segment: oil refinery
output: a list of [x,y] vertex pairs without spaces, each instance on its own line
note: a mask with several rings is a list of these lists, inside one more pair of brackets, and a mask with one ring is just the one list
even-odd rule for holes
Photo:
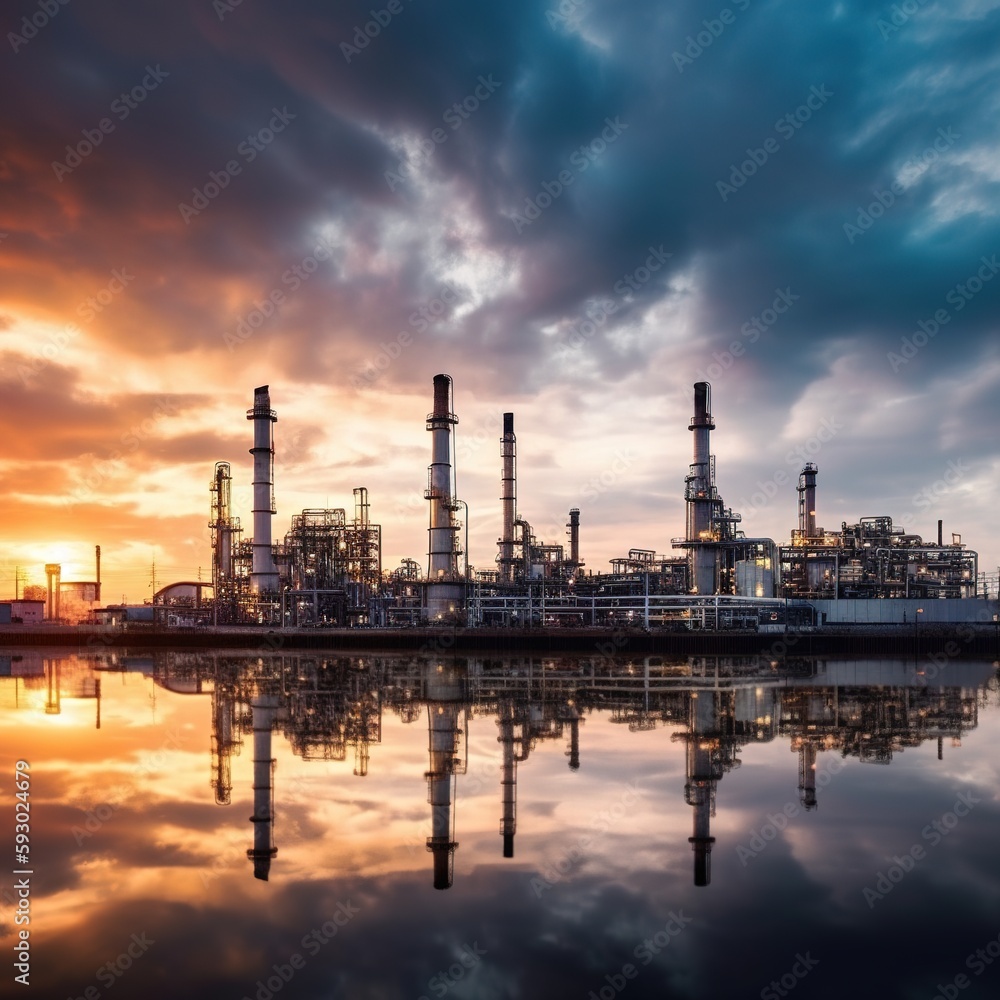
[[428,505],[426,567],[409,558],[394,570],[383,567],[381,526],[373,520],[367,487],[354,487],[351,507],[305,509],[293,515],[283,537],[276,537],[275,449],[281,445],[269,386],[256,387],[246,418],[252,425],[252,534],[248,538],[233,505],[233,465],[220,459],[209,481],[211,581],[177,581],[155,590],[151,605],[100,607],[100,547],[96,551],[96,583],[60,584],[58,565],[46,565],[49,584],[45,618],[59,620],[60,593],[85,606],[90,623],[111,625],[140,620],[175,626],[364,627],[577,627],[762,632],[840,624],[996,622],[996,589],[980,571],[978,555],[954,533],[946,543],[941,520],[931,542],[896,525],[890,515],[866,516],[833,530],[818,526],[818,467],[805,460],[789,508],[797,501],[797,518],[786,543],[746,533],[740,513],[727,506],[717,485],[711,386],[703,381],[693,386],[692,460],[683,478],[684,534],[671,539],[672,555],[637,547],[612,560],[608,572],[584,567],[580,507],[567,511],[565,539],[539,539],[519,500],[514,412],[503,413],[498,461],[497,545],[493,569],[471,567],[467,550],[468,504],[457,496],[454,385],[446,373],[433,378],[432,407],[424,422],[430,437],[430,460],[423,496]]

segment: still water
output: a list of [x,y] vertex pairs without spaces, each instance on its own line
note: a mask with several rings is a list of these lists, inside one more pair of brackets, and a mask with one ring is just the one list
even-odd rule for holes
[[[0,745],[6,767],[1,994],[56,998],[413,998],[876,997],[881,998],[992,997],[1000,988],[1000,901],[997,664],[713,658],[504,658],[162,652],[148,656],[19,650],[0,654]],[[14,856],[17,762],[29,770],[30,858]],[[16,981],[18,955],[30,966],[29,990]]]

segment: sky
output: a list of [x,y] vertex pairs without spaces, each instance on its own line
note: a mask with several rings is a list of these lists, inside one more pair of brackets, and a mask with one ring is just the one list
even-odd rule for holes
[[428,414],[435,373],[454,377],[458,494],[468,502],[471,565],[494,569],[499,523],[501,413],[516,413],[519,510],[545,542],[564,541],[568,508],[581,508],[581,555],[594,572],[635,546],[668,554],[682,532],[693,382],[712,382],[718,488],[749,534],[786,541],[796,521],[795,482],[805,460],[818,464],[818,523],[828,528],[887,513],[910,532],[934,539],[939,518],[994,571],[1000,561],[994,514],[1000,502],[997,157],[1000,1],[904,3],[642,2],[571,0],[459,6],[420,0],[267,3],[261,0],[17,3],[4,7],[0,51],[0,424],[0,581],[12,592],[16,567],[39,583],[45,561],[62,562],[64,579],[93,579],[93,545],[102,545],[105,600],[149,598],[153,560],[158,584],[210,575],[208,487],[215,461],[232,462],[238,512],[249,527],[250,425],[244,420],[256,386],[268,383],[276,412],[276,539],[303,508],[351,507],[353,487],[367,486],[388,569],[407,556],[426,563]]

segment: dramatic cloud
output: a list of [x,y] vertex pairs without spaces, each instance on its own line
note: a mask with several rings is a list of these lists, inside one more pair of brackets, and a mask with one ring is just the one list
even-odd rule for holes
[[[55,540],[74,553],[102,541],[115,590],[145,587],[151,553],[168,575],[189,579],[207,561],[207,485],[215,459],[232,461],[238,481],[250,480],[244,413],[255,385],[269,383],[276,410],[279,523],[303,507],[349,505],[353,486],[368,485],[388,564],[423,551],[426,507],[419,499],[429,452],[422,425],[434,373],[453,374],[462,433],[476,445],[460,460],[459,481],[470,506],[472,563],[492,567],[497,533],[499,412],[517,411],[525,513],[545,540],[560,541],[567,507],[582,507],[584,560],[595,571],[633,545],[665,551],[682,531],[680,496],[690,445],[686,427],[693,381],[713,382],[720,491],[735,508],[780,471],[794,484],[805,452],[820,465],[819,521],[830,528],[875,512],[914,517],[909,529],[930,537],[940,517],[995,568],[1000,550],[990,527],[1000,495],[1000,397],[998,159],[1000,8],[990,0],[879,9],[851,0],[795,8],[773,2],[519,2],[460,10],[404,0],[375,17],[371,3],[257,5],[191,0],[126,9],[108,2],[64,6],[36,28],[31,3],[7,14],[0,80],[10,98],[0,119],[0,341],[7,471],[3,504],[36,504],[0,537],[17,560],[40,565],[32,540],[50,539],[53,498],[72,494],[95,461],[107,460],[136,425],[149,429],[128,457],[127,482],[111,474],[92,486],[95,503],[134,510],[137,521],[88,519]],[[747,533],[786,539],[795,517],[795,490],[788,485],[762,510],[742,505]],[[927,507],[916,500],[954,466],[961,474]],[[617,462],[621,475],[595,499],[585,485]],[[162,398],[176,406],[169,419],[150,419]],[[831,440],[809,450],[820,428],[836,428]]]

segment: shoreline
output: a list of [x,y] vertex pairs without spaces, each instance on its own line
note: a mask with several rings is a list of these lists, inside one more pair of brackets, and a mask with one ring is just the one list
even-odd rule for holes
[[113,648],[187,649],[304,650],[410,652],[429,655],[470,652],[520,652],[590,654],[604,656],[619,654],[752,655],[768,650],[778,656],[794,650],[796,655],[898,655],[934,658],[985,658],[1000,660],[1000,629],[993,622],[982,624],[927,624],[919,626],[875,625],[826,626],[822,628],[775,633],[736,631],[697,631],[677,632],[641,629],[551,628],[512,629],[494,628],[309,629],[250,627],[208,627],[186,628],[133,625],[127,628],[103,629],[90,626],[16,626],[0,628],[0,647],[75,647],[90,653]]

